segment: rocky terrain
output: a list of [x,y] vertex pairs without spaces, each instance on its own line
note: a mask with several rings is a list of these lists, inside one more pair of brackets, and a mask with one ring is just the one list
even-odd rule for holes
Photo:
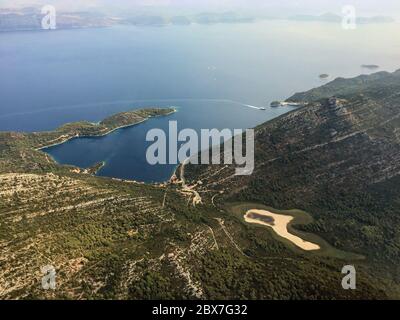
[[[115,299],[358,299],[399,298],[398,270],[400,238],[398,229],[400,201],[399,121],[400,115],[400,71],[392,74],[384,73],[353,79],[338,79],[320,88],[292,96],[291,101],[306,101],[307,105],[256,128],[256,169],[252,176],[234,176],[234,166],[195,166],[186,164],[169,183],[151,185],[94,176],[75,167],[58,165],[38,148],[78,134],[100,134],[160,113],[152,110],[116,115],[97,124],[81,123],[64,126],[54,132],[38,133],[0,132],[0,298]],[[244,217],[229,210],[229,202],[249,201],[280,209],[299,209],[308,212],[314,221],[297,229],[318,235],[338,250],[353,252],[366,259],[297,250],[281,241],[263,227],[245,223]],[[354,264],[357,269],[357,290],[343,290],[341,269],[345,264]],[[53,265],[57,273],[57,290],[43,290],[41,286],[41,267]],[[172,110],[164,110],[160,114],[168,114]]]
[[219,192],[213,202],[222,203],[229,201],[253,201],[280,209],[300,209],[310,213],[317,221],[303,229],[321,236],[336,247],[364,254],[375,273],[394,281],[399,278],[397,266],[400,255],[400,246],[398,226],[400,221],[400,71],[392,73],[383,72],[351,79],[339,78],[321,87],[292,96],[288,101],[307,102],[306,106],[262,125],[256,128],[256,169],[252,175],[240,177],[234,175],[234,166],[187,166],[186,171],[187,179],[194,181],[201,179],[204,187]]

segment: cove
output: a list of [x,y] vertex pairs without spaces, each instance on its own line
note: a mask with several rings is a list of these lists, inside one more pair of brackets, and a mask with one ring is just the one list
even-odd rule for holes
[[72,139],[62,144],[57,145],[41,150],[47,153],[57,162],[61,164],[73,165],[82,168],[88,168],[99,162],[104,162],[104,166],[98,171],[97,175],[107,177],[151,183],[168,181],[176,168],[176,164],[158,164],[152,165],[147,162],[146,152],[152,142],[146,141],[146,133],[152,129],[160,129],[167,133],[169,129],[169,121],[176,121],[179,130],[187,128],[193,129],[200,134],[202,129],[247,129],[274,118],[293,109],[292,107],[272,108],[265,110],[246,108],[241,104],[233,101],[219,100],[178,100],[169,102],[155,101],[150,105],[139,105],[134,107],[138,109],[149,107],[177,107],[178,112],[165,117],[154,118],[133,126],[116,130],[107,135],[100,137],[82,137]]

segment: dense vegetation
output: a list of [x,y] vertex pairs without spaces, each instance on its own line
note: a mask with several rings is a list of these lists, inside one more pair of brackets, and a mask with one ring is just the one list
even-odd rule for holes
[[120,127],[134,125],[155,116],[164,116],[176,111],[172,108],[149,108],[129,111],[110,116],[97,124],[84,121],[66,124],[55,130],[46,132],[23,133],[17,132],[0,132],[0,172],[8,173],[9,172],[50,172],[62,170],[62,168],[56,165],[45,153],[40,151],[39,149],[56,144],[62,143],[72,138],[86,136],[97,136],[104,135]]
[[399,132],[400,121],[400,70],[392,74],[384,72],[352,79],[338,79],[322,87],[294,95],[288,100],[307,102],[307,106],[280,117],[258,127],[256,133],[256,170],[250,177],[233,177],[233,168],[205,166],[189,166],[186,176],[196,181],[200,176],[204,185],[225,193],[218,201],[251,201],[282,209],[298,208],[310,213],[315,219],[314,223],[300,228],[319,235],[337,248],[362,254],[367,257],[366,266],[370,273],[387,283],[387,292],[398,291],[399,274],[397,266],[400,262],[400,232],[398,227],[400,222],[400,140]]
[[[74,167],[58,165],[37,148],[79,135],[103,134],[120,126],[133,124],[154,115],[167,114],[173,110],[120,113],[97,124],[81,123],[66,125],[52,132],[40,133],[0,133],[0,298],[127,299],[208,299],[362,299],[380,299],[399,296],[398,271],[400,240],[398,228],[400,208],[400,149],[399,145],[400,80],[399,72],[393,74],[382,73],[356,80],[336,80],[322,89],[299,95],[298,101],[307,96],[308,105],[260,126],[256,129],[256,170],[252,176],[233,176],[234,166],[186,166],[185,179],[201,195],[202,203],[194,206],[188,186],[183,191],[179,182],[150,185],[91,176],[101,163],[85,172]],[[320,236],[336,248],[365,255],[365,261],[294,250],[262,227],[245,224],[241,216],[226,210],[226,203],[239,200],[256,202],[280,209],[299,208],[311,214],[315,221],[300,228]],[[341,270],[344,264],[355,264],[357,269],[357,290],[343,290],[341,286]],[[40,267],[52,264],[57,269],[57,290],[42,291]],[[340,100],[328,99],[335,94]],[[354,89],[343,92],[346,87]]]

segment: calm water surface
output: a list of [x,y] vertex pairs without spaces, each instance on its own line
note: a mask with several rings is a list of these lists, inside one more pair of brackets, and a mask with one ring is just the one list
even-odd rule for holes
[[327,73],[333,78],[339,76],[349,77],[369,72],[360,68],[361,64],[379,64],[383,70],[393,71],[399,67],[400,47],[399,24],[391,24],[362,26],[355,30],[342,30],[340,25],[329,23],[302,23],[273,21],[250,24],[234,24],[155,27],[120,27],[80,30],[63,30],[52,32],[21,32],[0,34],[0,131],[32,131],[51,130],[67,122],[83,120],[98,121],[116,112],[151,106],[179,106],[179,112],[169,117],[157,118],[136,126],[117,131],[105,137],[76,139],[47,150],[58,162],[86,167],[103,160],[108,164],[98,173],[101,175],[145,181],[162,181],[170,177],[173,166],[149,166],[145,160],[145,151],[148,145],[145,141],[146,132],[152,128],[168,128],[168,120],[177,120],[179,128],[250,128],[291,109],[269,109],[262,111],[249,108],[242,105],[267,106],[272,101],[286,98],[295,92],[305,90],[322,84],[318,74]]

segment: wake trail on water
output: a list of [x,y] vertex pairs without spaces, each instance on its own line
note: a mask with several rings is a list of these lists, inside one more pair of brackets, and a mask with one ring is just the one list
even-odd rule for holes
[[171,102],[198,101],[223,102],[228,102],[243,106],[254,109],[260,110],[260,108],[258,107],[229,99],[198,98],[178,98],[174,99],[147,99],[127,100],[123,100],[100,102],[96,102],[80,104],[69,105],[59,106],[51,108],[43,108],[34,110],[17,112],[0,115],[0,118],[5,118],[10,117],[27,115],[55,111],[59,111],[71,109],[77,109],[81,108],[83,109],[103,106],[108,107],[120,104],[138,103],[155,102]]
[[260,110],[260,108],[258,107],[246,104],[242,104],[243,106],[254,109]]

